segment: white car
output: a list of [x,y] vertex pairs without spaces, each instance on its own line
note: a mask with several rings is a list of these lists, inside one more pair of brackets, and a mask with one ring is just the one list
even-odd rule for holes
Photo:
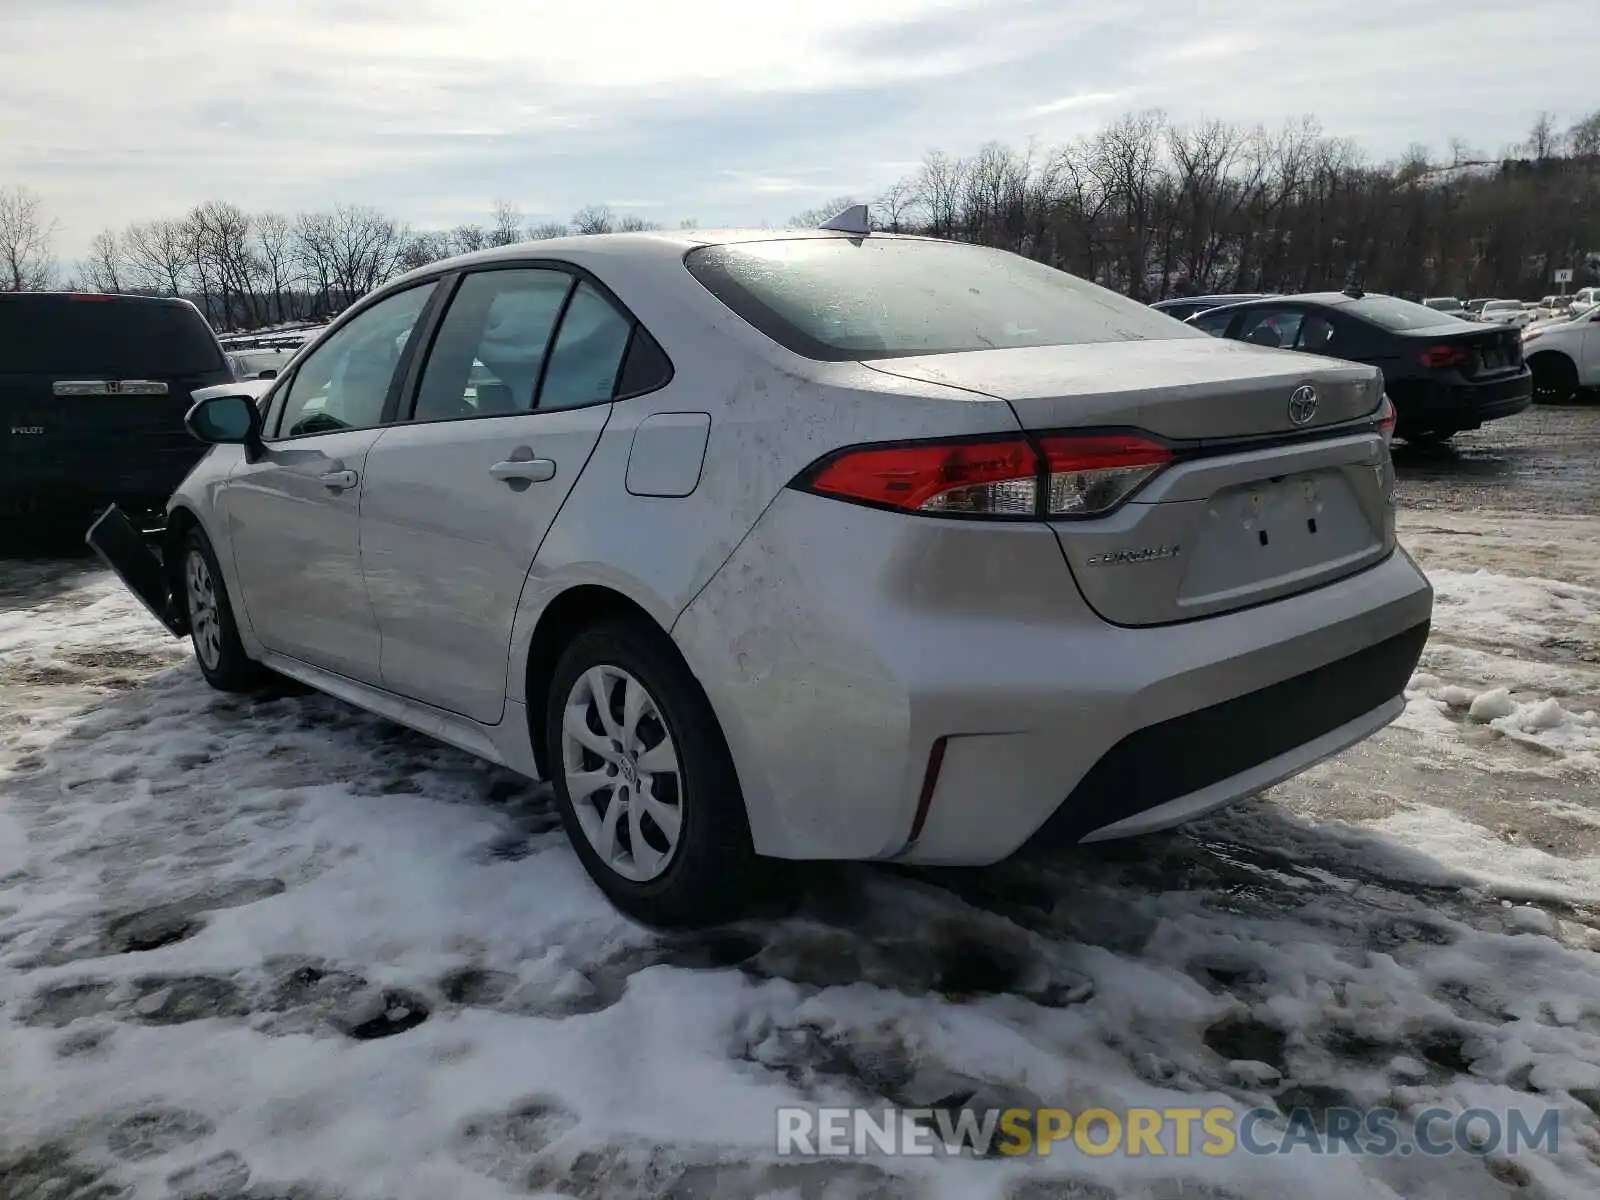
[[1516,328],[1525,328],[1535,320],[1535,313],[1530,307],[1521,301],[1513,300],[1491,300],[1485,303],[1478,316],[1479,320],[1484,323],[1498,324]]
[[1522,336],[1524,355],[1533,376],[1535,403],[1567,403],[1575,398],[1580,389],[1600,387],[1600,305],[1592,305],[1586,309],[1574,308],[1567,318],[1538,324],[1524,330]]

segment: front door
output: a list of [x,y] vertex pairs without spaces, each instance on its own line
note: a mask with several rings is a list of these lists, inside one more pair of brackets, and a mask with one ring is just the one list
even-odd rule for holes
[[584,468],[608,420],[612,394],[633,323],[595,287],[553,268],[480,271],[463,277],[420,374],[412,420],[388,428],[369,454],[362,505],[362,557],[369,593],[380,632],[382,683],[391,691],[491,724],[502,719],[512,625],[522,588],[540,545]]
[[379,640],[361,569],[359,518],[369,450],[381,434],[411,338],[435,284],[428,283],[386,297],[337,330],[299,366],[269,411],[266,450],[257,462],[240,464],[227,483],[226,509],[240,601],[258,638],[267,649],[363,682],[379,682]]

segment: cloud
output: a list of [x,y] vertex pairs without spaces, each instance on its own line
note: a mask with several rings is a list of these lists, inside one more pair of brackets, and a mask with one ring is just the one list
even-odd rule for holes
[[1061,98],[1029,108],[1022,114],[1022,118],[1034,118],[1048,116],[1078,108],[1102,108],[1129,95],[1128,91],[1102,91],[1098,92],[1086,92]]
[[1587,43],[1569,33],[1593,23],[1593,0],[1524,0],[1514,8],[1435,0],[1347,0],[1317,20],[1273,19],[1223,0],[1125,0],[1117,5],[1065,5],[1056,0],[815,0],[750,4],[743,0],[472,0],[16,0],[0,6],[0,184],[29,183],[62,220],[61,250],[76,255],[98,228],[181,211],[208,197],[291,212],[345,201],[371,203],[425,227],[484,219],[495,198],[515,199],[531,219],[565,218],[582,205],[618,195],[661,221],[693,216],[705,224],[776,221],[839,193],[875,194],[933,148],[966,154],[987,140],[1058,142],[1091,130],[1124,108],[1162,107],[1176,120],[1210,117],[1273,125],[1307,112],[1383,157],[1417,140],[1442,148],[1454,133],[1491,151],[1520,138],[1541,108],[1575,119],[1573,81],[1593,72]]

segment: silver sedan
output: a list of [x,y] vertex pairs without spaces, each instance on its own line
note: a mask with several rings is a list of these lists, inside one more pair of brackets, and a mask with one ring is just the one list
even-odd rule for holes
[[505,247],[439,263],[398,279],[351,308],[271,382],[215,388],[189,412],[190,431],[214,447],[172,497],[159,562],[113,509],[89,539],[174,634],[192,637],[201,672],[218,689],[245,689],[278,672],[552,785],[578,857],[617,906],[652,924],[694,923],[734,915],[771,874],[763,860],[870,859],[932,864],[987,864],[1026,849],[1142,833],[1181,823],[1301,771],[1392,721],[1429,629],[1431,587],[1395,541],[1389,407],[1374,367],[1218,340],[1082,279],[998,250],[849,228],[617,234]]

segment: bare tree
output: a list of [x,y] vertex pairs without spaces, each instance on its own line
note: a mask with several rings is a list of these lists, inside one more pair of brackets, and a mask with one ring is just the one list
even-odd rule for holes
[[98,292],[115,294],[122,292],[123,258],[122,249],[116,230],[106,229],[96,234],[91,241],[88,253],[79,266],[79,273],[86,288]]
[[464,254],[484,249],[490,245],[489,232],[480,225],[469,223],[464,223],[451,230],[447,237],[451,254]]
[[656,230],[660,228],[659,224],[637,215],[629,214],[621,217],[617,223],[617,231],[622,232],[640,232]]
[[403,271],[414,270],[451,256],[454,252],[450,233],[413,233],[407,240],[400,254],[399,269]]
[[615,218],[608,205],[588,205],[575,213],[571,223],[576,233],[582,235],[609,233],[615,231]]
[[532,240],[545,240],[567,236],[573,231],[569,226],[561,222],[545,221],[534,225],[528,229],[527,236]]
[[302,214],[296,225],[302,261],[316,281],[323,311],[336,312],[390,279],[402,269],[411,235],[399,222],[368,206],[339,206],[327,213]]
[[40,196],[25,187],[0,189],[0,291],[33,291],[47,289],[55,278],[56,264],[51,244],[59,224],[45,215]]
[[524,221],[521,211],[513,202],[500,200],[494,203],[492,223],[487,235],[487,244],[493,246],[502,246],[515,244],[524,240]]
[[271,309],[273,318],[277,323],[292,319],[299,314],[294,305],[295,289],[298,279],[293,221],[284,214],[268,212],[257,215],[253,221],[253,250],[262,272],[264,285],[271,298]]
[[916,202],[915,188],[911,181],[903,179],[890,184],[879,197],[874,207],[880,212],[889,232],[899,233]]
[[1564,136],[1557,129],[1555,114],[1549,111],[1541,111],[1530,129],[1525,146],[1531,157],[1536,160],[1544,160],[1560,153]]
[[1573,124],[1567,134],[1567,145],[1572,156],[1576,158],[1587,158],[1600,157],[1600,110],[1596,110]]
[[184,294],[190,280],[190,260],[186,245],[184,222],[164,219],[129,225],[122,238],[123,250],[126,260],[126,273],[133,287],[139,290],[174,296]]

